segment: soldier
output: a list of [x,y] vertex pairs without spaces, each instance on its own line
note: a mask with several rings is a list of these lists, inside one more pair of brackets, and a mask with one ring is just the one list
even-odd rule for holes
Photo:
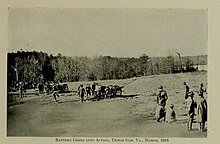
[[95,93],[96,86],[95,82],[92,84],[92,94],[94,97]]
[[164,118],[164,122],[165,120],[165,110],[166,102],[168,98],[166,91],[162,88],[164,87],[162,86],[159,87],[159,92],[157,96],[157,102],[158,106],[156,110],[156,116],[155,114],[157,121],[158,123],[160,120],[160,119]]
[[199,95],[199,98],[197,104],[197,121],[198,121],[200,126],[199,129],[201,132],[204,131],[205,131],[205,123],[207,120],[207,103],[204,97],[203,98],[203,93],[202,91]]
[[79,89],[79,93],[81,100],[82,104],[84,101],[85,89],[84,90],[83,85],[81,85]]
[[59,100],[57,99],[59,96],[58,91],[53,91],[52,95],[53,95],[55,101],[59,103]]
[[77,92],[79,96],[79,100],[81,98],[80,95],[80,89],[81,85],[79,85],[77,89]]
[[188,117],[187,128],[188,130],[192,130],[192,126],[194,118],[196,105],[197,105],[193,97],[194,97],[194,93],[192,91],[188,93],[189,96],[186,101],[187,102],[188,110]]
[[160,85],[159,90],[157,97],[157,104],[158,104],[165,107],[166,106],[166,102],[168,98],[166,91],[163,89],[163,86],[161,86]]
[[201,83],[200,86],[199,91],[199,95],[202,97],[204,97],[204,94],[205,90],[203,88],[203,83]]
[[182,83],[185,85],[185,92],[186,90],[185,95],[185,99],[187,99],[189,95],[188,96],[189,92],[189,86],[185,83],[187,82]]
[[87,84],[86,89],[87,99],[89,95],[90,97],[91,95],[91,89],[90,84]]

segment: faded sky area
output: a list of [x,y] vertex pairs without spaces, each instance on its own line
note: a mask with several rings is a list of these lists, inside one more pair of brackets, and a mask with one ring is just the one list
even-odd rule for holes
[[33,50],[46,52],[49,54],[57,55],[59,53],[66,56],[86,56],[91,57],[99,55],[105,55],[121,57],[138,57],[142,54],[145,53],[150,56],[162,56],[175,55],[176,50],[183,55],[207,55],[208,27],[208,21],[207,10],[173,9],[84,9],[62,8],[9,8],[9,27],[8,52],[14,52],[21,49],[28,51],[33,51]]

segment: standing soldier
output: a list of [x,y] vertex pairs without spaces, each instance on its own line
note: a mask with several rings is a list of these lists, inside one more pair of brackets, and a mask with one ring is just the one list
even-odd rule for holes
[[164,122],[165,120],[165,110],[166,102],[168,98],[166,91],[162,88],[164,87],[162,86],[159,87],[159,92],[157,96],[157,102],[158,106],[156,110],[156,115],[155,115],[157,119],[158,123],[162,117],[163,119],[164,117]]
[[185,83],[187,82],[182,83],[185,85],[185,99],[187,99],[189,95],[189,86]]
[[199,98],[197,104],[197,121],[198,121],[200,126],[199,129],[201,132],[204,131],[205,131],[205,123],[207,120],[207,103],[204,97],[203,96],[203,92],[199,94]]
[[194,118],[195,113],[196,103],[193,97],[194,97],[194,93],[191,91],[191,93],[190,91],[188,95],[191,96],[187,98],[186,103],[187,101],[188,111],[188,117],[187,128],[188,130],[192,130],[192,126]]
[[202,97],[204,97],[204,94],[205,90],[203,88],[203,83],[201,83],[200,86],[199,91],[199,95]]
[[79,100],[81,98],[80,95],[80,91],[81,85],[79,85],[77,89],[77,92],[79,96]]
[[89,95],[90,97],[91,95],[91,89],[90,84],[87,84],[86,89],[87,99]]
[[94,97],[95,93],[96,86],[95,82],[92,84],[92,94]]
[[79,89],[79,93],[81,100],[82,104],[84,101],[85,89],[84,90],[83,85],[81,85]]

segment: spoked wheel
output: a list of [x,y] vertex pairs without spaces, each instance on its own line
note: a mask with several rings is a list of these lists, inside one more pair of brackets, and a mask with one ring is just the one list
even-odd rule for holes
[[117,91],[116,94],[116,95],[121,96],[122,94],[122,90],[121,89]]

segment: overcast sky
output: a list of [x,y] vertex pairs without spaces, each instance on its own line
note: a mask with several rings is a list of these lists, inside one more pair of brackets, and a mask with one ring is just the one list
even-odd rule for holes
[[202,55],[207,54],[207,43],[208,35],[207,22],[208,24],[207,10],[172,9],[84,9],[62,8],[9,8],[9,35],[8,50],[9,52],[16,51],[21,49],[31,51],[33,50],[46,52],[50,54],[56,55],[59,53],[66,56],[87,56],[91,57],[99,55],[105,55],[122,57],[138,57],[142,54],[145,53],[150,56],[163,56],[174,55],[176,51],[180,52],[183,55]]

